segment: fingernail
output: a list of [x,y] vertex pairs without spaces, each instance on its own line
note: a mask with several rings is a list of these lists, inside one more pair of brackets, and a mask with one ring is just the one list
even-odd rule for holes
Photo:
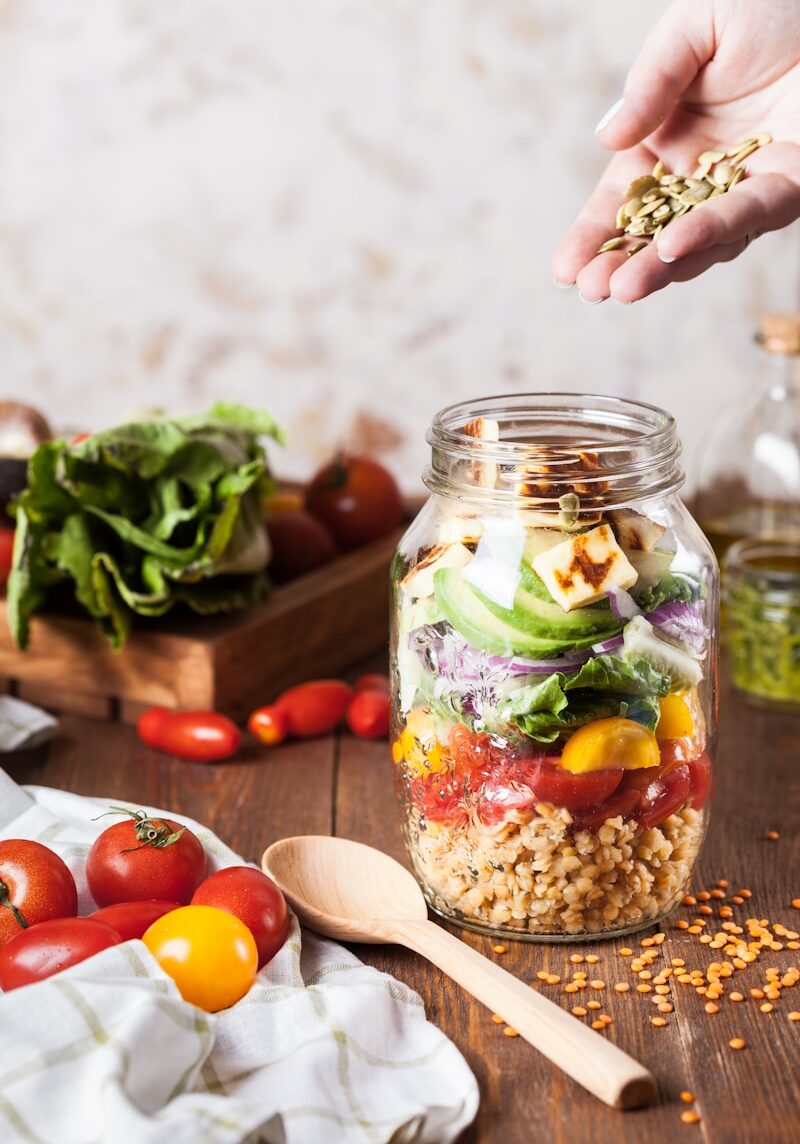
[[671,257],[663,253],[657,246],[657,253],[660,260],[665,263],[668,264],[674,263],[677,259],[676,257]]
[[585,297],[579,292],[579,296],[582,302],[590,305],[594,305],[598,304],[607,300],[605,297],[596,299],[589,299]]
[[617,298],[612,295],[611,300],[618,305],[626,306],[630,306],[634,304],[634,300],[627,301],[623,301]]
[[595,128],[595,134],[599,133],[605,129],[620,110],[625,102],[624,96],[615,102],[602,117]]
[[562,289],[571,289],[575,285],[574,282],[567,282],[558,280],[554,276],[553,283],[557,288]]

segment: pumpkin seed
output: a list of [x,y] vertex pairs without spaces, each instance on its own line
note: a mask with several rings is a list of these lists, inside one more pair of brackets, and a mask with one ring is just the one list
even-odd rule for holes
[[624,236],[618,236],[609,239],[601,245],[597,251],[597,254],[601,254],[607,252],[612,251],[620,247],[623,243],[625,241]]
[[649,245],[647,242],[642,241],[634,243],[627,252],[627,257],[629,258],[645,248]]

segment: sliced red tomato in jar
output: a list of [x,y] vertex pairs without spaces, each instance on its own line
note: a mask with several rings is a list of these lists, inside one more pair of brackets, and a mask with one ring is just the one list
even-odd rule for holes
[[698,744],[694,738],[677,738],[675,739],[667,739],[659,741],[660,758],[662,767],[670,765],[674,766],[689,762],[699,756],[700,752]]
[[708,755],[703,754],[698,758],[693,760],[688,763],[691,779],[691,807],[696,810],[702,809],[708,797],[712,783],[711,763]]
[[70,871],[59,855],[40,843],[26,839],[7,839],[0,842],[0,947],[24,928],[50,919],[73,916],[77,913],[78,902],[76,884]]
[[423,778],[414,779],[410,784],[410,800],[427,822],[450,826],[464,826],[468,819],[463,783],[448,770],[433,773]]
[[578,811],[574,816],[573,825],[573,831],[584,830],[596,833],[607,820],[619,817],[624,821],[633,817],[633,813],[639,805],[641,796],[638,790],[620,784],[610,798],[596,806]]
[[120,936],[123,941],[141,938],[148,928],[159,918],[175,909],[179,908],[180,902],[154,899],[146,901],[123,902],[102,908],[89,915],[91,919],[102,922],[112,927]]
[[626,789],[638,791],[639,797],[639,804],[632,813],[641,827],[650,827],[657,826],[673,813],[685,805],[689,797],[691,788],[690,766],[685,763],[680,763],[626,773],[624,784]]
[[571,812],[579,811],[605,801],[620,785],[624,772],[621,768],[585,772],[581,774],[573,774],[563,769],[556,758],[546,758],[529,766],[530,776],[528,780],[538,801],[546,801],[557,807],[564,807]]
[[104,922],[89,918],[72,917],[43,921],[18,933],[0,949],[0,989],[7,991],[42,980],[122,941],[120,935]]

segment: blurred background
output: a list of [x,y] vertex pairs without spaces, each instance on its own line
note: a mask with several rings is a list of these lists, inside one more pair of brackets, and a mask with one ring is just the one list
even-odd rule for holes
[[383,456],[407,489],[416,489],[427,452],[423,433],[438,406],[491,392],[545,389],[586,390],[641,398],[670,408],[678,417],[691,479],[702,442],[719,415],[747,397],[759,368],[750,341],[759,311],[800,305],[799,228],[761,238],[738,262],[628,308],[609,303],[592,307],[552,284],[549,257],[605,162],[593,126],[618,95],[638,44],[664,5],[612,0],[590,5],[579,0],[291,0],[3,0],[0,20],[0,394],[36,403],[59,428],[99,428],[152,405],[176,411],[201,410],[220,397],[269,407],[290,433],[278,470],[305,477],[341,443]]

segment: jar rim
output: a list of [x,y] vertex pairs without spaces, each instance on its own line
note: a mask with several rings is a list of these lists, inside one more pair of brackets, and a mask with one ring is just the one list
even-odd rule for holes
[[[741,539],[732,544],[725,555],[723,563],[726,574],[744,577],[756,578],[760,581],[780,587],[787,586],[800,586],[800,542],[759,537],[755,536]],[[760,560],[772,560],[777,559],[796,559],[797,568],[781,568],[758,562]]]
[[[422,478],[431,490],[464,495],[465,489],[487,500],[532,499],[529,493],[520,493],[520,474],[524,475],[527,488],[541,488],[543,482],[553,482],[555,473],[562,491],[573,488],[591,498],[616,505],[677,491],[684,479],[677,461],[681,448],[674,416],[654,405],[629,398],[579,393],[543,391],[499,395],[464,401],[447,406],[435,415],[426,438],[432,449],[431,465]],[[493,467],[496,478],[490,488],[485,481],[468,479],[477,466]],[[538,495],[533,497],[539,504],[560,499],[556,496]],[[482,433],[488,424],[492,431]]]

